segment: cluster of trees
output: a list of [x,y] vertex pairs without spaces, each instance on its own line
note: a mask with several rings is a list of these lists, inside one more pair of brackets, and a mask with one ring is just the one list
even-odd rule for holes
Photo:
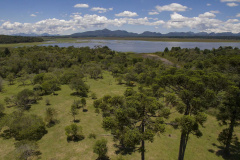
[[[69,110],[73,118],[73,123],[78,121],[74,118],[78,113],[80,108],[86,109],[86,100],[91,86],[86,85],[87,78],[97,79],[104,78],[102,74],[105,71],[109,71],[119,84],[124,84],[128,86],[124,94],[116,96],[105,95],[98,99],[96,98],[96,94],[92,93],[92,99],[97,99],[93,102],[97,113],[101,113],[103,117],[103,128],[110,132],[114,135],[114,139],[120,143],[119,147],[123,149],[138,149],[141,153],[142,160],[145,158],[145,141],[153,142],[155,134],[165,132],[166,125],[170,125],[181,131],[178,160],[183,160],[190,135],[194,135],[198,137],[202,137],[201,127],[207,119],[206,111],[210,108],[215,108],[220,110],[216,116],[219,122],[228,126],[219,134],[218,140],[225,146],[225,154],[230,154],[230,147],[234,133],[234,127],[236,127],[240,119],[240,106],[239,101],[240,97],[239,80],[240,56],[240,49],[228,47],[210,50],[190,49],[182,49],[179,47],[173,47],[170,51],[167,47],[159,56],[170,57],[183,65],[182,68],[171,67],[163,65],[161,61],[141,57],[141,55],[115,52],[106,47],[97,47],[93,48],[85,47],[80,48],[51,46],[45,47],[33,46],[35,47],[27,47],[15,48],[10,50],[6,49],[0,55],[0,92],[5,89],[2,84],[3,80],[9,81],[9,85],[14,84],[15,79],[25,85],[30,82],[34,89],[25,89],[15,95],[6,98],[5,101],[8,106],[16,106],[20,108],[20,112],[14,112],[8,115],[1,114],[5,108],[0,106],[0,115],[2,127],[6,125],[9,129],[4,132],[5,137],[13,137],[21,142],[15,146],[24,146],[27,144],[33,148],[38,148],[32,141],[38,141],[46,132],[46,126],[49,127],[56,123],[56,110],[50,107],[46,111],[45,122],[39,117],[23,113],[32,105],[42,98],[41,96],[49,94],[55,94],[55,91],[61,89],[61,85],[67,85],[75,92],[71,94],[82,97],[80,100],[74,101]],[[65,132],[69,141],[77,141],[83,139],[82,127],[74,123],[65,128]],[[100,159],[106,157],[107,150],[106,145],[106,140],[97,142],[93,152],[98,154]],[[170,114],[173,109],[179,112],[179,116],[172,122],[167,121]],[[138,86],[138,91],[134,90],[132,86]],[[24,125],[25,122],[29,122],[29,126]],[[51,103],[46,101],[47,106]],[[29,153],[37,153],[34,151]]]
[[1,35],[0,36],[0,44],[16,43],[21,43],[36,42],[43,42],[44,40],[40,37],[31,37],[17,36]]

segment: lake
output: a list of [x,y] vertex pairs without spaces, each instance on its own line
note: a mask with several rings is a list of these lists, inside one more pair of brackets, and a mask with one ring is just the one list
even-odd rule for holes
[[189,48],[193,48],[197,47],[201,49],[201,50],[206,49],[219,48],[220,46],[224,47],[225,46],[229,46],[236,47],[240,48],[240,43],[236,42],[172,42],[154,41],[150,41],[130,40],[80,40],[75,43],[56,43],[42,44],[41,46],[57,45],[60,47],[67,47],[71,46],[78,47],[84,47],[88,46],[92,48],[95,46],[107,46],[111,49],[116,51],[125,52],[146,53],[151,53],[159,51],[163,51],[167,46],[170,50],[173,47]]

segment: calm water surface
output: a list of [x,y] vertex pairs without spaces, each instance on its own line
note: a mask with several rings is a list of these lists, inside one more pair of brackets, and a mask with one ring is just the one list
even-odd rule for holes
[[151,53],[159,51],[163,51],[167,46],[170,50],[173,47],[189,48],[193,48],[197,47],[201,49],[201,50],[206,49],[218,48],[221,46],[229,46],[236,47],[240,48],[240,43],[224,42],[166,42],[156,41],[158,42],[152,41],[148,41],[128,40],[90,40],[88,41],[85,40],[81,41],[77,41],[80,43],[58,43],[44,44],[40,46],[58,45],[60,47],[67,47],[71,46],[78,47],[84,47],[88,46],[92,48],[95,46],[107,46],[111,49],[116,51],[125,52],[147,53]]

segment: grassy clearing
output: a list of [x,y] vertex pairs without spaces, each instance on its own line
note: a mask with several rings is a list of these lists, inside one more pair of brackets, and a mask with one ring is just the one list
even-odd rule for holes
[[[52,107],[56,109],[58,113],[57,119],[59,120],[59,123],[48,129],[48,133],[38,142],[41,153],[42,151],[41,159],[46,160],[54,159],[61,160],[80,160],[78,159],[91,160],[96,159],[97,155],[93,153],[93,146],[96,141],[98,139],[105,138],[108,140],[108,149],[109,147],[108,156],[113,160],[119,157],[114,151],[118,150],[114,147],[114,143],[111,136],[103,136],[109,134],[103,130],[101,126],[102,120],[102,116],[95,113],[93,105],[92,106],[93,101],[90,96],[87,99],[87,107],[88,111],[83,113],[81,108],[80,110],[80,114],[75,117],[81,121],[77,124],[82,126],[85,139],[78,142],[67,142],[64,128],[72,122],[73,118],[69,113],[71,104],[72,104],[74,100],[81,98],[69,95],[73,92],[67,85],[63,85],[61,90],[56,93],[59,95],[53,95],[43,96],[43,99],[37,104],[32,105],[31,109],[25,113],[34,114],[44,117],[45,109],[48,107]],[[185,159],[188,160],[223,160],[223,157],[215,155],[219,150],[218,146],[220,145],[217,140],[217,136],[221,130],[221,128],[214,117],[208,115],[208,120],[205,125],[205,128],[202,128],[203,136],[204,137],[198,138],[191,136],[187,147]],[[180,130],[174,130],[171,126],[167,126],[166,131],[163,135],[156,136],[154,142],[146,144],[146,160],[173,160],[177,159],[180,136]],[[118,85],[114,78],[107,71],[103,75],[104,79],[98,79],[100,80],[87,79],[87,83],[90,87],[90,92],[95,92],[98,98],[100,98],[106,94],[115,95],[122,95],[126,88],[126,85]],[[14,157],[14,139],[4,140],[0,137],[0,159],[7,160],[12,160]],[[3,93],[0,93],[0,101],[3,101],[4,97],[13,95],[25,88],[32,88],[32,85],[20,86],[17,82],[15,85],[9,86],[5,82],[5,88]],[[136,152],[135,153],[123,155],[123,158],[127,160],[140,160],[140,153]],[[97,134],[97,139],[92,139],[88,139],[88,134],[93,133]],[[45,101],[48,97],[50,101],[51,106],[46,106]],[[237,128],[235,132],[240,139],[240,128]],[[175,111],[172,115],[170,120],[179,115]],[[6,113],[12,112],[15,108],[7,108]]]

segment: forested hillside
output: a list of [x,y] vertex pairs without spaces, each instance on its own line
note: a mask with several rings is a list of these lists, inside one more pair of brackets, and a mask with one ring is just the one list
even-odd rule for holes
[[0,35],[0,44],[4,44],[15,43],[20,43],[35,42],[43,42],[44,40],[40,37],[30,37],[16,36]]
[[51,46],[35,46],[6,49],[0,50],[0,137],[0,159],[27,159],[31,158],[50,159],[142,159],[201,160],[209,159],[213,160],[234,159],[240,159],[239,147],[240,129],[238,125],[240,120],[240,76],[240,49],[228,47],[209,50],[191,49],[181,49],[180,47],[166,48],[164,52],[153,53],[172,61],[175,65],[165,65],[159,58],[119,52],[113,51],[106,46],[98,46],[94,48],[84,47],[80,48]]

